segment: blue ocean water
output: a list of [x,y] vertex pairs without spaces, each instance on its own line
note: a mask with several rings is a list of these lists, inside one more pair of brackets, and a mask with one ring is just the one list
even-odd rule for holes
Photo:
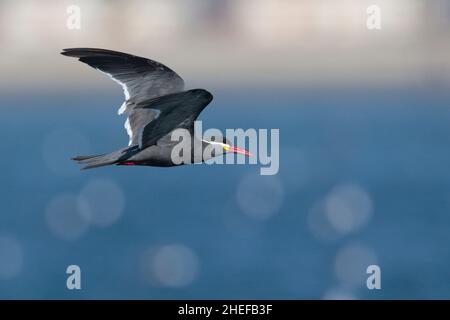
[[[195,165],[176,168],[110,167],[81,172],[70,156],[108,152],[127,145],[122,118],[115,115],[122,98],[115,90],[97,95],[94,91],[81,94],[3,94],[1,102],[2,169],[0,229],[0,298],[83,298],[167,299],[222,298],[244,299],[361,298],[365,299],[416,298],[450,298],[450,252],[447,247],[450,240],[450,122],[449,93],[442,89],[404,88],[400,89],[306,90],[272,89],[224,90],[216,93],[214,101],[201,115],[204,128],[280,128],[280,170],[276,176],[260,176],[258,165]],[[82,269],[82,290],[66,289],[66,267],[73,263]],[[381,290],[369,290],[366,286],[366,265],[379,264],[381,271]],[[80,206],[80,194],[88,197],[95,206],[89,214],[102,213],[93,221]]]

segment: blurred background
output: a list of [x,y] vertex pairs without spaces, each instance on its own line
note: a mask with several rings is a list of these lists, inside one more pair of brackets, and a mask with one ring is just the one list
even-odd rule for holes
[[[2,169],[0,229],[0,298],[120,299],[337,299],[450,298],[450,165],[450,109],[448,105],[450,81],[450,2],[443,0],[344,0],[264,0],[42,1],[0,1],[0,133],[2,137]],[[162,62],[179,73],[189,88],[203,87],[214,93],[215,99],[202,114],[203,128],[280,128],[280,172],[274,176],[259,176],[259,165],[212,166],[200,165],[172,168],[110,167],[81,172],[69,159],[74,155],[104,153],[120,148],[129,142],[116,111],[123,101],[122,89],[103,75],[73,59],[59,55],[61,49],[71,47],[98,47],[132,53]],[[65,269],[72,264],[81,266],[82,290],[67,290]],[[373,263],[381,267],[381,290],[366,289],[366,268]],[[377,5],[381,10],[381,30],[369,30],[366,25],[368,6]],[[68,6],[80,7],[80,29],[67,28]]]

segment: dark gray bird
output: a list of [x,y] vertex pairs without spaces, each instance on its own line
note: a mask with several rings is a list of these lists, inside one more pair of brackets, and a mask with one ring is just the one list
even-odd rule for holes
[[[92,156],[78,156],[72,159],[86,166],[82,169],[113,165],[175,166],[175,165],[205,161],[213,157],[221,155],[227,152],[238,153],[251,156],[249,152],[231,145],[224,137],[218,137],[214,140],[208,141],[194,135],[194,122],[202,111],[213,99],[212,94],[203,89],[196,89],[184,91],[184,80],[172,70],[161,63],[148,59],[124,53],[104,49],[86,48],[63,49],[62,55],[73,57],[106,74],[122,86],[125,96],[125,100],[118,111],[119,115],[124,113],[128,116],[125,124],[125,128],[129,136],[129,146],[108,154]],[[191,149],[190,161],[179,162],[173,160],[172,153],[179,141],[172,141],[172,133],[179,129],[185,129],[190,135],[191,139],[190,143]],[[200,146],[200,157],[194,155],[194,145]],[[207,147],[213,152],[202,153]]]

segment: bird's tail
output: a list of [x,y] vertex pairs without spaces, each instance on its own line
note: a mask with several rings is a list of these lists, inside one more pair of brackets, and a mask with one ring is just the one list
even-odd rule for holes
[[71,159],[75,161],[79,164],[85,165],[82,169],[82,170],[87,169],[110,165],[115,163],[118,159],[110,157],[108,153],[104,155],[86,156],[78,156]]
[[82,170],[106,166],[118,163],[126,153],[128,151],[128,147],[111,153],[99,155],[87,156],[77,156],[71,159],[80,164],[85,165]]

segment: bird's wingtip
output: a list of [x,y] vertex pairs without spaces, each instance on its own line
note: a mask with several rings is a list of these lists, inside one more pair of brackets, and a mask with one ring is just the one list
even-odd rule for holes
[[86,51],[92,50],[93,49],[85,48],[65,48],[59,53],[65,56],[74,57],[80,58],[82,55],[86,53]]
[[66,56],[70,56],[69,49],[61,49],[63,50],[59,53],[62,55]]
[[75,48],[64,48],[60,53],[61,55],[68,56],[72,56],[72,54]]

